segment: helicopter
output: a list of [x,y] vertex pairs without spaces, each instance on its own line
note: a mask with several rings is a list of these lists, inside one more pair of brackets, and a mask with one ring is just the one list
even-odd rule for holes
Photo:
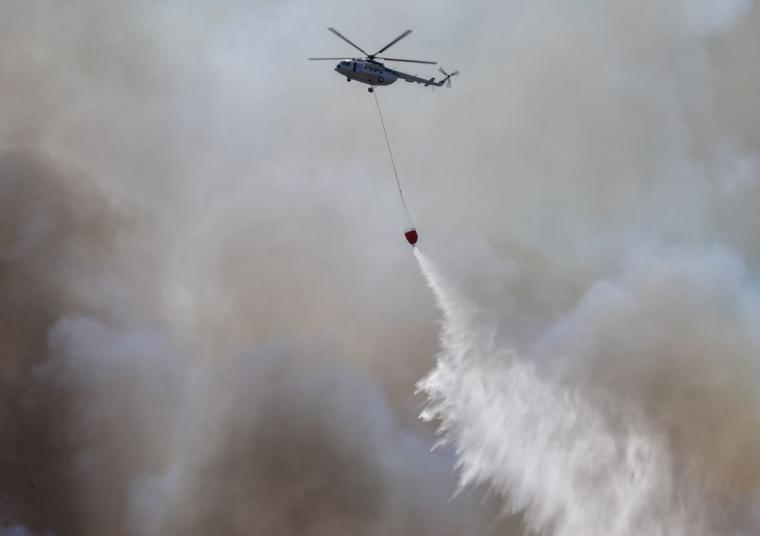
[[408,29],[385,46],[373,54],[369,54],[331,26],[328,30],[364,54],[364,58],[346,57],[325,57],[307,58],[311,61],[332,60],[341,60],[334,69],[338,74],[345,77],[348,82],[354,80],[369,85],[368,91],[373,93],[375,86],[384,86],[392,84],[400,78],[410,83],[416,83],[426,86],[442,87],[445,83],[447,87],[451,87],[451,77],[458,75],[459,71],[448,73],[441,68],[438,69],[445,77],[438,81],[433,77],[426,79],[387,67],[378,60],[437,65],[436,61],[412,60],[377,56],[382,53],[402,39],[408,36],[412,31]]

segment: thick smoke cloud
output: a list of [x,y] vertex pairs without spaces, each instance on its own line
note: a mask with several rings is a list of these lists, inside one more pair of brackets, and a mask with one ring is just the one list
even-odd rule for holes
[[112,266],[119,236],[130,227],[129,221],[97,194],[34,153],[5,152],[1,159],[3,200],[12,200],[4,212],[2,379],[3,410],[0,458],[3,534],[47,533],[64,534],[266,533],[307,534],[402,533],[480,534],[492,525],[473,495],[448,503],[456,484],[449,454],[430,452],[431,437],[400,425],[378,383],[363,370],[331,357],[329,348],[307,349],[290,340],[250,346],[231,354],[217,353],[191,339],[192,345],[142,316],[130,296],[140,289],[126,287],[119,268]]
[[[520,14],[519,32],[535,31],[531,45],[514,51],[519,73],[507,86],[504,107],[519,125],[505,127],[500,143],[506,148],[504,184],[468,183],[492,194],[482,202],[503,207],[471,215],[488,245],[470,245],[453,255],[441,250],[450,274],[457,273],[460,295],[443,279],[429,259],[420,259],[445,316],[438,365],[419,386],[430,397],[427,416],[442,419],[442,433],[457,446],[463,483],[489,483],[505,500],[506,509],[521,511],[532,529],[559,534],[751,534],[757,531],[758,410],[757,247],[749,237],[755,232],[758,169],[755,131],[735,114],[746,102],[719,100],[757,77],[751,65],[748,32],[757,29],[757,11],[749,2],[637,5],[622,3],[594,4],[594,11],[544,1]],[[523,144],[521,153],[508,148],[511,143]],[[732,81],[720,76],[731,70]]]
[[59,417],[65,406],[65,397],[55,390],[47,390],[36,381],[36,369],[45,364],[47,351],[46,333],[63,311],[70,307],[84,306],[73,293],[65,291],[83,283],[89,269],[85,262],[98,272],[97,264],[104,262],[113,223],[101,200],[91,192],[70,187],[71,179],[66,173],[55,170],[49,163],[28,153],[5,152],[0,159],[3,240],[0,288],[2,292],[2,331],[0,335],[2,396],[0,464],[3,477],[1,500],[5,506],[3,515],[34,522],[41,512],[57,530],[75,532],[78,526],[68,521],[73,505],[67,490],[73,483],[68,467],[57,460],[72,454],[59,438],[67,432]]
[[[758,192],[757,63],[759,11],[752,2],[559,2],[390,3],[379,13],[371,3],[235,2],[68,2],[8,0],[0,9],[0,531],[10,534],[250,534],[520,534],[530,527],[548,532],[604,533],[622,503],[638,522],[615,527],[754,533],[758,476],[757,355]],[[438,59],[463,72],[452,90],[433,93],[403,83],[379,92],[408,199],[423,233],[423,248],[473,306],[467,339],[491,357],[473,360],[462,393],[481,402],[449,431],[490,430],[487,442],[474,434],[466,448],[432,451],[432,429],[415,421],[420,400],[410,395],[436,353],[436,312],[400,233],[402,220],[375,112],[363,88],[339,80],[327,64],[306,63],[305,56],[347,52],[325,27],[334,25],[361,44],[377,48],[408,26],[416,32],[396,48],[398,56]],[[611,453],[591,483],[582,469],[560,479],[582,445]],[[536,404],[515,415],[504,410],[512,385],[501,373],[516,360],[529,381],[512,393]],[[636,495],[587,501],[600,481]],[[493,497],[467,487],[454,498],[457,461],[464,481],[492,487]],[[628,470],[641,470],[640,487],[629,488]],[[566,424],[561,405],[568,400],[577,420]],[[443,403],[451,391],[427,391]],[[497,508],[516,516],[496,519]]]
[[[476,494],[449,502],[455,486],[451,452],[430,453],[432,435],[414,422],[413,384],[432,351],[433,329],[390,314],[415,285],[413,269],[401,280],[387,280],[381,307],[376,296],[387,273],[382,250],[356,256],[365,238],[346,224],[372,204],[372,191],[349,193],[356,165],[336,178],[332,163],[318,174],[298,175],[320,161],[318,149],[304,155],[303,171],[293,170],[275,145],[280,116],[272,111],[276,67],[264,60],[271,78],[242,78],[239,51],[227,39],[255,35],[277,11],[273,6],[203,6],[137,4],[130,6],[12,2],[3,5],[0,90],[4,96],[0,164],[2,219],[0,370],[0,527],[4,534],[205,534],[209,532],[299,534],[479,534],[496,527]],[[246,43],[246,57],[279,37],[273,31]],[[400,246],[390,264],[397,265],[407,252]],[[336,199],[333,192],[341,185],[348,193]],[[386,217],[376,208],[375,224]],[[393,225],[379,234],[395,235]]]

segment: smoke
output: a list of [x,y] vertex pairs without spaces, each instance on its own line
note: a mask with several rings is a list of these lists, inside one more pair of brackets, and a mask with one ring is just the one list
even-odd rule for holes
[[[757,149],[748,130],[739,135],[713,98],[731,84],[715,75],[726,67],[713,63],[716,56],[741,62],[744,53],[721,35],[733,27],[740,36],[758,19],[747,2],[721,4],[719,13],[699,4],[658,4],[659,13],[633,15],[623,2],[593,12],[620,33],[604,50],[596,35],[580,35],[576,10],[548,2],[526,10],[521,31],[535,30],[545,51],[518,51],[518,55],[550,63],[551,68],[525,69],[533,81],[514,80],[518,90],[539,91],[516,101],[536,103],[526,110],[555,122],[549,130],[514,111],[510,94],[505,105],[527,124],[506,132],[504,140],[540,143],[524,148],[531,158],[546,154],[546,160],[521,169],[524,157],[512,152],[506,168],[531,179],[526,186],[505,177],[508,187],[492,186],[492,191],[518,192],[519,204],[512,195],[492,196],[492,204],[504,203],[502,220],[472,214],[489,241],[452,254],[433,244],[454,275],[448,282],[425,254],[417,257],[444,317],[437,366],[418,385],[429,400],[423,418],[439,421],[442,440],[457,448],[461,487],[486,483],[503,498],[506,512],[522,512],[529,531],[561,534],[751,534],[757,532],[760,402],[757,398],[760,297],[757,292],[757,248],[744,239],[756,229]],[[591,72],[553,46],[560,35],[595,62]],[[563,31],[546,32],[548,6],[565,15]],[[619,16],[630,16],[627,26],[650,22],[648,39],[628,31]]]
[[444,316],[436,368],[418,384],[429,401],[423,416],[439,422],[443,441],[457,448],[461,487],[486,483],[503,498],[506,512],[522,512],[529,531],[558,534],[755,534],[758,530],[758,358],[757,246],[749,237],[757,231],[757,129],[736,112],[754,106],[746,93],[758,78],[747,54],[756,49],[757,9],[746,1],[713,6],[680,2],[637,5],[622,2],[580,7],[541,2],[516,12],[514,47],[507,47],[515,74],[499,85],[497,141],[478,139],[462,152],[487,162],[485,178],[451,186],[465,199],[478,199],[462,211],[461,225],[484,239],[448,247],[433,238],[425,244],[448,275],[444,278],[426,255],[417,256]]
[[34,536],[34,533],[30,531],[22,525],[12,525],[14,526],[5,527],[0,529],[0,533],[4,536]]
[[[374,265],[381,254],[356,255],[367,234],[346,226],[370,205],[371,188],[343,208],[333,189],[354,183],[328,165],[316,174],[285,168],[274,138],[290,135],[274,128],[281,120],[262,91],[250,92],[250,83],[277,80],[278,70],[269,63],[251,79],[237,79],[242,60],[228,39],[262,29],[274,7],[258,6],[249,24],[229,24],[247,10],[231,3],[217,11],[198,2],[199,14],[187,13],[185,5],[169,6],[8,2],[1,9],[0,93],[3,97],[0,143],[0,492],[0,530],[5,534],[375,534],[483,534],[496,527],[478,493],[450,502],[455,483],[451,453],[430,454],[431,434],[414,422],[410,389],[427,361],[426,341],[409,340],[421,327],[388,314],[415,283],[387,282],[381,307],[375,295],[388,266]],[[313,168],[319,151],[304,152],[303,169]],[[388,261],[395,264],[408,253],[402,245]],[[267,135],[251,135],[263,121]],[[304,176],[314,186],[298,192]],[[380,235],[395,236],[393,224]],[[386,219],[377,208],[375,224]],[[277,32],[266,32],[266,47]]]
[[2,271],[2,412],[0,416],[0,520],[4,534],[154,534],[177,533],[377,534],[400,533],[481,534],[492,526],[476,494],[449,502],[455,483],[450,453],[431,454],[429,436],[399,422],[378,382],[362,368],[346,364],[327,347],[308,349],[294,339],[247,345],[229,353],[226,345],[177,335],[171,322],[161,324],[144,304],[148,300],[117,265],[121,238],[140,228],[76,176],[34,153],[6,151],[0,157],[4,226]]
[[[166,347],[166,342],[152,333],[112,332],[90,319],[63,320],[51,331],[51,345],[57,354],[52,375],[75,395],[74,433],[85,440],[78,450],[82,466],[83,508],[97,503],[98,511],[87,512],[88,523],[118,531],[119,508],[127,507],[123,522],[128,532],[136,534],[186,533],[204,534],[215,530],[231,534],[250,532],[318,534],[382,533],[393,532],[410,533],[448,517],[444,532],[466,533],[473,520],[461,505],[446,513],[446,489],[453,485],[446,475],[446,457],[430,457],[425,442],[415,434],[398,429],[381,391],[364,375],[327,362],[308,364],[308,352],[266,347],[197,368],[182,362],[183,356]],[[115,482],[122,482],[121,496],[113,500],[114,512],[103,512],[103,496]],[[123,445],[123,430],[128,430],[129,445]]]
[[[476,534],[660,532],[754,533],[757,527],[757,352],[758,194],[757,61],[760,16],[752,1],[558,2],[386,3],[380,13],[372,3],[237,2],[70,2],[6,0],[0,14],[0,532],[40,534]],[[377,49],[409,26],[416,32],[394,48],[394,57],[438,59],[446,69],[463,71],[451,90],[430,91],[404,83],[378,90],[402,181],[425,248],[454,285],[432,275],[445,317],[439,362],[421,386],[451,445],[432,451],[434,428],[416,420],[422,398],[411,395],[436,351],[436,311],[402,236],[402,219],[377,116],[365,88],[337,79],[330,64],[306,63],[305,57],[347,53],[326,27],[335,26],[362,46]]]

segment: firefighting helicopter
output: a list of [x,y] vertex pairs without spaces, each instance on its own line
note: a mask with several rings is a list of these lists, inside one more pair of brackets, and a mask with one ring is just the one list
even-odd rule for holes
[[407,30],[401,34],[385,46],[373,54],[369,54],[331,26],[328,30],[364,54],[364,58],[340,57],[325,57],[307,58],[312,61],[319,60],[342,60],[336,66],[334,70],[349,81],[354,80],[369,85],[368,91],[373,92],[375,87],[393,84],[397,79],[402,79],[410,83],[417,83],[427,86],[442,87],[445,83],[447,87],[451,87],[451,77],[458,75],[458,71],[448,73],[441,68],[438,69],[445,77],[438,81],[433,77],[427,79],[392,69],[377,60],[405,62],[435,65],[437,62],[433,61],[415,60],[383,57],[377,56],[410,34],[412,30]]

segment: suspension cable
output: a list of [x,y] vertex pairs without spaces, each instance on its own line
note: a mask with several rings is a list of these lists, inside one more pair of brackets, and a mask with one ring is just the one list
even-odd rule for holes
[[408,207],[404,197],[400,182],[394,157],[393,156],[387,132],[376,91],[373,94],[380,119],[386,143],[399,193],[404,212],[410,226],[413,226],[413,221]]

